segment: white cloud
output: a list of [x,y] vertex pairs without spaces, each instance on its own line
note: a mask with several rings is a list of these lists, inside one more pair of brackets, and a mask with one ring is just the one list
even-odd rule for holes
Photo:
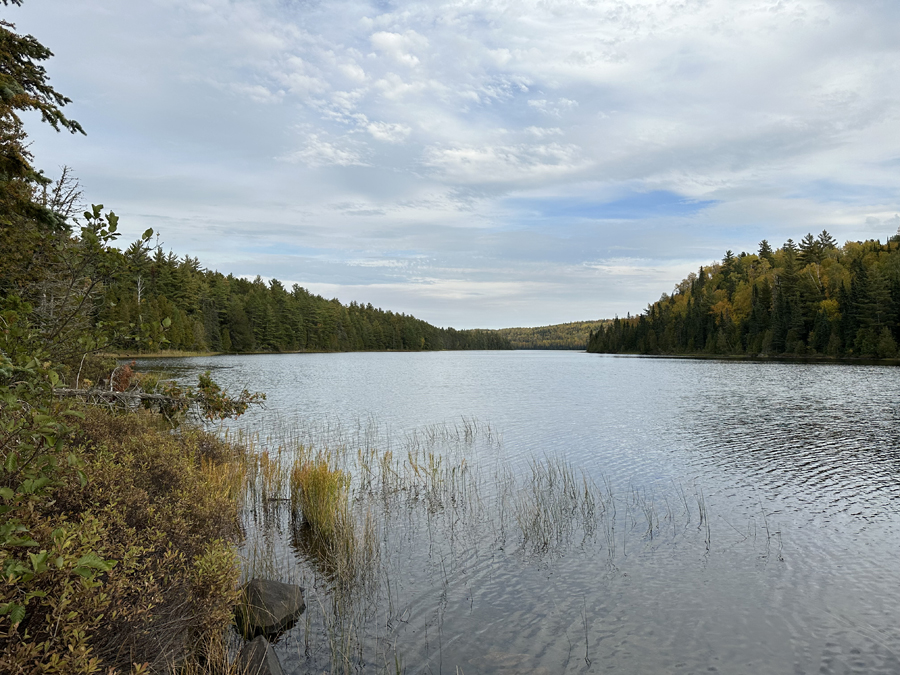
[[527,102],[528,106],[533,108],[539,111],[543,114],[559,118],[565,113],[573,109],[578,105],[577,101],[565,98],[562,98],[554,101],[550,101],[545,99],[532,99]]
[[417,93],[425,89],[428,83],[420,81],[410,80],[406,80],[395,73],[390,72],[383,77],[378,79],[373,85],[373,89],[379,93],[384,98],[391,101],[399,101],[408,95]]
[[580,155],[578,146],[551,143],[545,144],[506,146],[456,146],[444,148],[436,147],[426,148],[423,164],[432,169],[439,175],[454,182],[467,183],[485,183],[527,181],[547,179],[553,180],[572,173],[589,165]]
[[[609,314],[630,302],[638,309],[693,268],[695,261],[750,247],[763,238],[782,240],[825,227],[839,239],[886,235],[900,206],[896,175],[900,162],[900,45],[894,36],[900,10],[895,3],[853,3],[842,0],[628,0],[470,0],[392,5],[368,0],[298,3],[269,0],[151,0],[147,2],[45,0],[7,8],[5,16],[46,43],[57,56],[47,64],[53,83],[76,102],[67,111],[87,127],[86,139],[54,134],[27,120],[40,166],[74,165],[91,198],[115,206],[125,229],[178,223],[167,236],[172,246],[208,256],[211,265],[242,260],[246,230],[265,239],[275,250],[327,250],[308,280],[354,292],[368,284],[341,276],[383,270],[346,261],[400,259],[391,250],[430,259],[451,253],[475,262],[469,267],[439,263],[408,294],[400,286],[379,292],[403,309],[428,307],[422,288],[448,288],[435,306],[453,318],[473,311],[465,284],[490,297],[510,299],[503,289],[544,274],[556,280],[522,301],[546,322],[554,307],[582,307],[585,317]],[[509,208],[511,198],[560,204],[657,191],[717,202],[691,216],[649,218],[625,227],[574,225],[563,210]],[[243,259],[266,277],[276,258],[261,254]],[[505,311],[498,299],[490,319]]]
[[553,136],[562,136],[563,132],[561,128],[557,127],[547,128],[543,127],[532,126],[526,127],[524,131],[538,138],[543,138]]
[[339,66],[340,70],[347,78],[357,82],[364,82],[366,79],[366,74],[363,68],[355,63],[346,63]]
[[367,131],[377,140],[393,143],[401,142],[410,136],[411,130],[408,126],[401,124],[396,124],[381,122],[369,122],[366,126]]
[[354,149],[337,145],[321,139],[316,135],[311,135],[308,140],[306,146],[283,157],[284,162],[301,163],[311,167],[342,166],[340,167],[357,166],[366,166],[359,152]]
[[404,268],[408,266],[408,262],[397,260],[373,259],[364,259],[354,260],[352,259],[347,261],[347,264],[351,266],[364,267],[373,267],[390,268],[394,269],[399,268]]
[[242,97],[247,97],[256,102],[267,104],[275,104],[280,102],[284,97],[284,91],[274,91],[262,85],[253,85],[241,83],[234,83],[228,86],[233,92]]
[[425,50],[429,44],[426,38],[411,30],[402,34],[384,31],[380,31],[371,35],[370,40],[374,49],[388,56],[396,62],[405,66],[414,67],[419,65],[420,61],[412,52],[416,50]]

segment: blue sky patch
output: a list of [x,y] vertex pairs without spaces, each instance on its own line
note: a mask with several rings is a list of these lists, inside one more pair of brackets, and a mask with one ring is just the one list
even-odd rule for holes
[[654,191],[643,193],[633,193],[620,199],[608,202],[596,202],[579,199],[564,199],[560,198],[542,199],[511,199],[509,203],[516,208],[536,212],[545,218],[571,218],[597,220],[631,220],[668,217],[681,217],[693,215],[719,202],[715,200],[698,201],[670,191]]

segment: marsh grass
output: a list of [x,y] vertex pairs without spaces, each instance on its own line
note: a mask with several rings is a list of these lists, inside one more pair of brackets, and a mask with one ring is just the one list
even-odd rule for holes
[[375,521],[370,512],[353,512],[349,498],[350,476],[344,471],[331,467],[326,459],[321,456],[315,459],[297,458],[291,473],[292,545],[309,560],[315,561],[320,574],[332,581],[339,592],[348,592],[357,590],[373,577],[378,560],[379,547],[377,542]]
[[290,473],[290,495],[292,512],[295,517],[300,517],[305,525],[319,538],[325,541],[333,540],[341,530],[352,527],[349,515],[349,498],[350,476],[345,472],[330,466],[326,458],[307,459],[301,456],[296,459]]
[[200,457],[200,466],[204,479],[205,484],[216,493],[226,496],[229,501],[238,502],[243,498],[246,488],[248,471],[246,456],[242,455],[227,463],[213,461],[206,457]]
[[265,503],[285,498],[288,484],[288,473],[285,466],[282,447],[278,447],[271,452],[264,450],[251,454],[250,465],[248,469],[249,482],[248,486],[252,499],[256,502]]
[[392,631],[402,624],[402,613],[407,610],[395,596],[394,564],[384,564],[384,556],[393,557],[391,527],[418,527],[424,522],[430,539],[444,538],[446,528],[458,527],[460,516],[483,517],[484,506],[478,493],[482,476],[471,470],[468,455],[479,438],[497,446],[500,437],[488,426],[468,419],[454,425],[433,425],[395,437],[369,420],[350,429],[327,421],[315,427],[290,426],[269,437],[229,430],[251,450],[246,472],[244,521],[247,538],[242,550],[242,579],[259,576],[298,583],[307,587],[307,611],[303,621],[302,657],[320,664],[323,645],[331,673],[358,672],[361,663],[379,663],[379,672],[398,672],[402,659],[395,647]]
[[[599,482],[561,457],[507,458],[500,435],[488,425],[469,419],[394,434],[370,418],[347,427],[330,420],[306,424],[268,424],[276,433],[267,437],[255,435],[242,439],[256,457],[247,461],[245,511],[246,543],[243,550],[243,577],[260,576],[301,584],[307,589],[307,610],[295,639],[296,656],[310,671],[399,673],[403,636],[412,622],[436,634],[439,648],[445,604],[454,584],[465,584],[471,560],[514,557],[521,564],[549,565],[578,549],[590,555],[603,550],[611,568],[638,550],[652,551],[682,536],[709,550],[712,529],[703,491],[674,484],[674,490],[613,486],[607,478]],[[427,596],[437,603],[433,611],[421,607]],[[687,527],[697,515],[701,530]],[[412,579],[424,589],[409,588]]]
[[598,516],[603,514],[605,501],[597,486],[583,474],[579,474],[570,464],[559,458],[547,458],[530,462],[530,475],[525,478],[524,484],[516,489],[515,516],[524,544],[536,552],[562,551],[570,542],[574,533],[579,530],[585,538],[592,536],[595,530]]

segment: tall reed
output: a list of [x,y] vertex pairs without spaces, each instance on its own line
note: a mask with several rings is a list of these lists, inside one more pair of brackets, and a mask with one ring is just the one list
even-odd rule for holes
[[582,474],[580,481],[572,465],[559,458],[546,458],[540,461],[531,461],[530,475],[523,486],[515,491],[515,515],[524,543],[539,552],[564,548],[578,527],[586,538],[592,535],[596,526],[598,501],[602,509],[603,501],[598,488]]
[[[252,510],[244,516],[260,525],[254,512],[275,514],[251,533],[249,565],[283,581],[293,577],[308,587],[304,657],[318,671],[337,673],[391,671],[398,667],[403,626],[423,618],[422,603],[428,592],[410,588],[411,582],[442,583],[439,598],[489,550],[490,559],[505,557],[504,551],[524,551],[536,558],[564,556],[575,547],[605,547],[610,564],[625,557],[626,536],[643,548],[664,545],[664,531],[676,537],[676,524],[690,518],[688,499],[682,487],[676,499],[685,505],[684,514],[670,508],[667,495],[655,493],[652,486],[622,490],[616,499],[609,480],[600,485],[561,457],[533,459],[524,470],[520,460],[504,454],[500,436],[488,425],[467,419],[394,434],[370,418],[348,428],[331,420],[285,427],[273,437],[255,441],[255,462],[251,461],[248,483],[252,485]],[[409,560],[425,563],[427,580],[409,569]],[[708,527],[709,520],[701,497],[701,524]],[[293,567],[291,574],[274,568],[281,564]],[[587,631],[586,609],[581,618]]]
[[304,522],[320,537],[327,540],[333,538],[338,530],[347,527],[349,520],[348,491],[350,484],[349,474],[331,467],[325,458],[308,459],[300,456],[295,462],[290,472],[291,503],[294,514],[301,516]]

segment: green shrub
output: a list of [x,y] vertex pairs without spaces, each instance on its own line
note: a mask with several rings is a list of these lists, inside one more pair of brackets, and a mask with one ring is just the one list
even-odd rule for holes
[[27,611],[0,616],[0,673],[91,673],[115,669],[126,672],[135,664],[200,659],[222,636],[230,621],[239,575],[237,560],[229,543],[239,536],[238,499],[243,481],[243,459],[239,450],[202,431],[186,429],[172,431],[160,416],[145,412],[118,416],[96,408],[83,410],[84,419],[75,425],[72,443],[86,479],[84,486],[76,469],[63,472],[44,500],[35,500],[16,513],[33,544],[0,548],[0,563],[23,559],[36,568],[33,574],[8,575],[0,589],[0,606],[13,604]]

